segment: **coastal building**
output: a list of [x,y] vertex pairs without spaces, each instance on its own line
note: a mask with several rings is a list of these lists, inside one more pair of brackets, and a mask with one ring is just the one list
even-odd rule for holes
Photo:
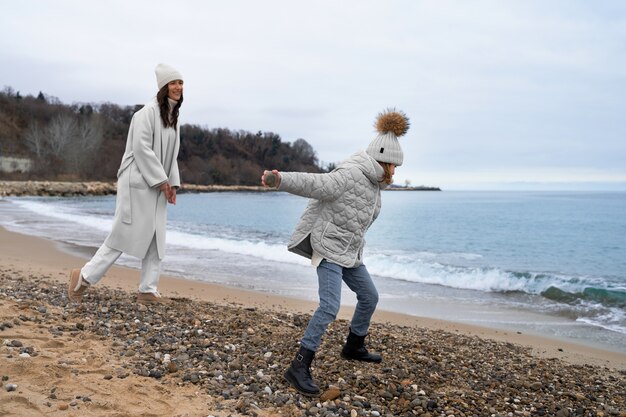
[[32,160],[28,158],[8,157],[0,156],[0,172],[10,173],[15,172],[30,172],[32,165]]

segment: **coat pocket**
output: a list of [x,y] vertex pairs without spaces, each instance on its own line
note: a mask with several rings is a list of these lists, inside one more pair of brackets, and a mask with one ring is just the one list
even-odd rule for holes
[[130,179],[130,187],[140,189],[145,189],[150,188],[140,172],[135,162],[132,162],[129,167],[130,173],[129,171]]
[[327,222],[321,237],[321,245],[327,250],[332,253],[340,255],[347,252],[354,237],[354,233],[352,233],[347,230],[337,226],[332,223]]

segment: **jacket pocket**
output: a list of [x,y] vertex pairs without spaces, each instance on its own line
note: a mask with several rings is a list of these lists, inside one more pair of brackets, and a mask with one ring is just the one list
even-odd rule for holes
[[354,233],[352,233],[347,230],[337,226],[332,223],[327,222],[321,237],[321,245],[327,250],[332,253],[340,255],[347,252],[354,237]]
[[145,189],[149,188],[147,182],[145,181],[136,164],[133,160],[129,167],[130,173],[129,171],[130,179],[130,185],[132,188]]

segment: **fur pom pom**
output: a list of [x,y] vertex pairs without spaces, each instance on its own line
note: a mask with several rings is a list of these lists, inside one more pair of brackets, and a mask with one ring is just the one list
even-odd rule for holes
[[410,126],[410,122],[407,116],[404,112],[391,108],[392,109],[387,109],[379,114],[375,124],[376,130],[380,133],[392,132],[398,137],[402,136],[407,133]]

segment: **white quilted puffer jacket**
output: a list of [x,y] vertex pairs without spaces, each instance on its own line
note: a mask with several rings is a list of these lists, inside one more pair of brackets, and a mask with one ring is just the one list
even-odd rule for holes
[[329,261],[344,267],[355,267],[362,264],[362,252],[365,242],[364,235],[379,213],[381,207],[380,190],[387,185],[379,182],[384,173],[382,166],[365,152],[361,151],[348,158],[330,173],[320,174],[289,172],[280,172],[281,180],[278,190],[284,191],[311,199],[294,232],[288,245],[289,251],[311,259],[313,250]]

